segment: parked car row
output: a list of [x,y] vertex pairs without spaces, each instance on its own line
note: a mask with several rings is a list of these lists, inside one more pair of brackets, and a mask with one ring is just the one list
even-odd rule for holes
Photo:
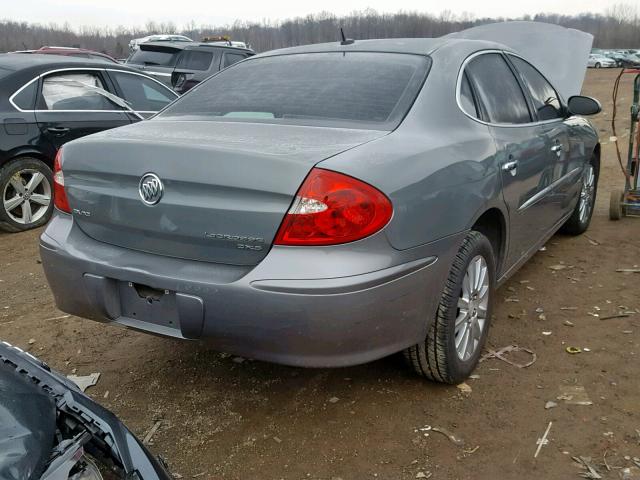
[[593,49],[589,57],[589,67],[598,68],[605,68],[618,67],[633,68],[640,67],[640,50],[628,49],[609,50]]
[[254,55],[254,51],[243,42],[231,41],[227,36],[205,37],[202,42],[196,42],[185,36],[179,35],[152,35],[132,40],[130,44],[131,55],[121,62],[106,54],[80,48],[46,46],[36,50],[23,50],[10,53],[17,54],[43,54],[82,58],[90,60],[102,60],[112,63],[123,63],[152,77],[181,94],[215,73],[237,62]]
[[618,67],[617,62],[613,59],[608,57],[601,54],[593,54],[589,54],[587,66],[593,68],[609,68]]
[[140,44],[138,49],[128,58],[126,64],[131,67],[138,69],[177,91],[180,95],[215,73],[237,62],[245,59],[255,54],[250,48],[235,46],[230,42],[196,42],[154,41]]

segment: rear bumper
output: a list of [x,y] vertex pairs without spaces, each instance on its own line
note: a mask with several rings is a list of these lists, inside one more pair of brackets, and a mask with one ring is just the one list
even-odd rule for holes
[[[126,249],[99,242],[85,235],[74,223],[71,216],[56,213],[41,238],[41,253],[44,270],[59,308],[70,314],[158,334],[205,341],[218,350],[282,364],[316,367],[343,366],[364,363],[399,351],[422,340],[433,316],[451,260],[459,245],[459,238],[453,237],[410,251],[399,252],[392,249],[382,234],[350,246],[309,249],[275,247],[257,267],[238,267],[170,258]],[[149,304],[134,290],[139,284],[167,292],[159,301]]]

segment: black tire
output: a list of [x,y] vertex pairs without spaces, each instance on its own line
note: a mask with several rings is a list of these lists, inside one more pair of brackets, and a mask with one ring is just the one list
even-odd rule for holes
[[601,68],[601,64],[600,63],[596,63],[595,66],[595,68]]
[[583,184],[581,190],[580,197],[576,205],[572,214],[561,228],[560,232],[570,235],[579,235],[583,233],[588,229],[593,213],[596,199],[599,174],[598,162],[594,154],[589,164],[593,169],[594,175],[594,181],[592,194],[590,196],[590,205],[588,214],[584,216],[581,215],[581,200],[584,190],[584,177],[580,180]]
[[609,215],[610,219],[616,221],[621,219],[624,215],[623,203],[624,193],[621,189],[616,189],[611,192],[610,197],[610,202]]
[[[476,367],[488,336],[492,313],[492,302],[495,286],[496,261],[491,243],[484,235],[476,231],[470,231],[465,238],[454,260],[439,303],[435,319],[432,323],[425,340],[407,349],[403,353],[410,367],[418,374],[434,381],[452,384],[459,383],[468,377]],[[481,255],[486,263],[488,274],[488,302],[485,321],[479,341],[472,355],[467,359],[462,360],[456,350],[455,325],[456,319],[460,311],[458,305],[462,290],[462,284],[471,261]]]
[[[29,157],[22,157],[11,160],[0,169],[0,230],[13,233],[27,230],[44,225],[50,218],[53,208],[53,175],[51,170],[43,161]],[[22,223],[16,220],[18,213],[22,216],[24,212],[20,206],[8,212],[5,206],[5,200],[18,196],[23,197],[15,189],[11,182],[13,177],[22,173],[19,180],[24,184],[25,179],[37,172],[45,177],[34,191],[29,193],[29,197],[34,194],[43,195],[48,191],[50,201],[46,207],[34,203],[36,211],[34,221]]]

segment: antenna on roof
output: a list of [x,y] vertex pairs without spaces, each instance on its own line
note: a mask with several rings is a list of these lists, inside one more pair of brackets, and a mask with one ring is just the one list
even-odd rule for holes
[[341,41],[341,45],[349,45],[354,43],[355,42],[354,40],[350,38],[346,38],[344,31],[342,27],[340,27]]

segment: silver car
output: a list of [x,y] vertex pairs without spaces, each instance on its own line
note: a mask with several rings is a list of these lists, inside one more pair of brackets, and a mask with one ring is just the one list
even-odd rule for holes
[[488,335],[494,291],[558,230],[577,235],[587,230],[593,210],[600,163],[600,145],[592,125],[579,115],[599,112],[596,100],[573,95],[579,92],[590,44],[567,53],[566,70],[548,71],[562,86],[556,87],[519,51],[502,43],[453,36],[436,39],[347,41],[268,52],[235,64],[193,89],[150,120],[67,143],[57,157],[55,171],[56,213],[41,238],[41,256],[58,308],[74,315],[166,336],[207,341],[217,349],[254,358],[296,366],[331,367],[359,364],[403,351],[410,365],[420,374],[440,382],[458,382],[472,373]]
[[617,67],[618,65],[615,59],[609,57],[601,54],[590,54],[588,58],[588,64],[587,62],[588,67],[597,68],[610,68]]

